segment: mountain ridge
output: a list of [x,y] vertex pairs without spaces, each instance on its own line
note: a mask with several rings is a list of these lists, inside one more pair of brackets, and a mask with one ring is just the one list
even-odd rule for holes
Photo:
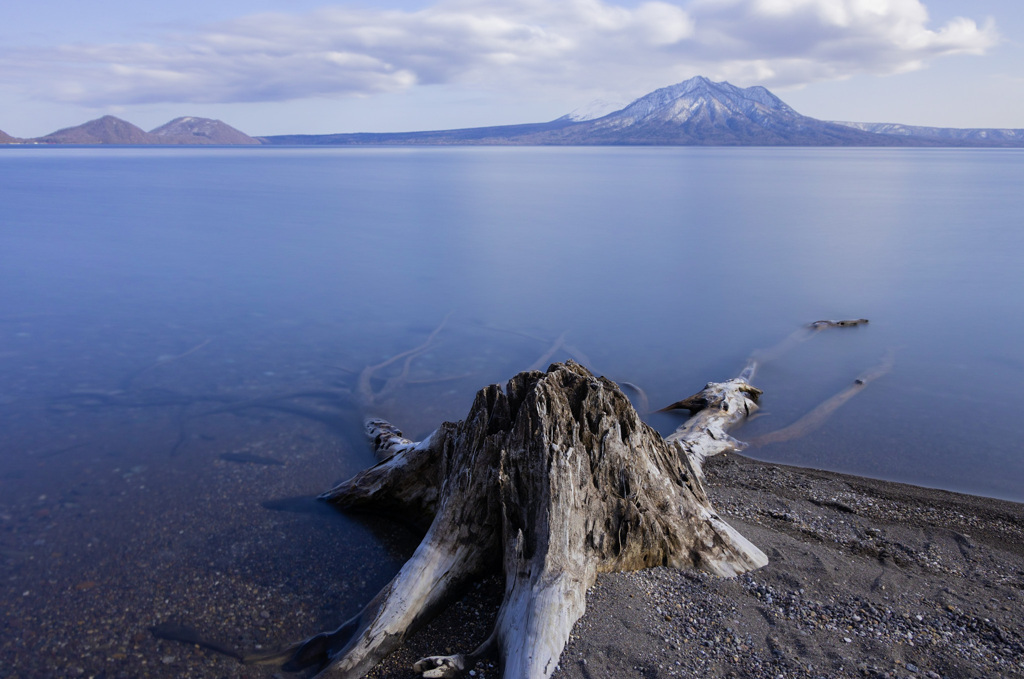
[[620,109],[599,117],[582,119],[569,114],[546,123],[422,132],[368,134],[290,135],[259,137],[266,144],[331,145],[380,144],[412,145],[469,144],[520,145],[686,145],[839,146],[843,145],[882,146],[930,145],[912,138],[873,133],[801,115],[764,87],[739,88],[727,82],[715,83],[702,75],[656,90],[637,99]]
[[958,134],[930,134],[929,128],[895,125],[874,129],[857,124],[823,121],[800,114],[766,88],[759,86],[741,88],[726,82],[715,83],[702,75],[653,91],[612,112],[592,115],[596,102],[546,123],[398,133],[344,133],[320,135],[278,135],[258,137],[264,144],[277,145],[680,145],[737,146],[1024,146],[1024,130],[995,131],[969,128]]
[[177,118],[148,132],[111,115],[33,139],[18,139],[0,132],[1,144],[236,145],[655,145],[686,146],[917,146],[1024,147],[1024,129],[964,128],[938,128],[885,123],[861,123],[825,121],[800,114],[764,86],[741,87],[697,76],[682,82],[660,88],[608,113],[606,102],[595,102],[549,122],[512,125],[391,133],[292,134],[252,137],[218,120],[186,116]]
[[963,141],[987,141],[994,142],[1003,141],[1024,143],[1024,129],[1002,128],[959,128],[918,126],[893,123],[865,123],[833,121],[837,124],[875,133],[906,136]]

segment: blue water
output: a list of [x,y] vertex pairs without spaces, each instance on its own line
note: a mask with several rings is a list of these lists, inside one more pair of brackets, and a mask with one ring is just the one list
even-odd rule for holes
[[[737,373],[752,351],[773,346],[803,324],[820,319],[867,317],[869,326],[821,333],[762,368],[755,383],[765,390],[764,416],[737,433],[743,439],[789,425],[894,351],[893,368],[812,432],[797,440],[749,450],[754,457],[1024,501],[1024,223],[1024,153],[1015,150],[586,148],[263,149],[13,148],[0,150],[0,485],[53,494],[66,480],[48,459],[66,467],[113,446],[132,463],[194,465],[219,432],[203,413],[228,402],[314,391],[337,393],[337,400],[296,401],[347,423],[325,434],[344,442],[338,467],[309,482],[322,487],[370,462],[357,429],[355,372],[422,343],[447,318],[432,346],[410,363],[409,381],[372,407],[416,436],[465,413],[476,389],[528,368],[565,334],[551,361],[575,357],[603,375],[640,386],[656,408]],[[679,421],[669,415],[652,415],[648,421],[666,433]],[[310,417],[277,410],[282,426]]]

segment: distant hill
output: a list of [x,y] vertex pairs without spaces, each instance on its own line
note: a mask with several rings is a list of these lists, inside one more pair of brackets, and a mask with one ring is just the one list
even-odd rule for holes
[[[384,144],[408,145],[480,144],[517,145],[599,145],[846,146],[1024,146],[1024,135],[1013,131],[960,130],[958,134],[911,134],[908,126],[890,126],[886,129],[857,124],[823,121],[799,114],[764,87],[739,88],[726,82],[717,83],[699,76],[671,86],[657,90],[616,111],[603,115],[587,110],[578,110],[547,123],[419,132],[267,136],[259,139],[268,144],[323,145],[369,145]],[[591,108],[601,109],[600,101]]]
[[117,117],[108,115],[75,127],[65,128],[45,136],[25,141],[38,144],[134,145],[246,145],[259,144],[259,141],[218,120],[194,117],[182,117],[171,121],[149,132]]
[[1024,146],[1024,129],[986,128],[947,128],[916,126],[888,123],[837,122],[837,124],[873,133],[933,140],[937,142],[948,142],[957,145],[982,146]]
[[0,130],[0,144],[15,143],[21,141],[15,138]]
[[65,128],[31,141],[42,144],[109,144],[130,145],[151,143],[148,133],[134,125],[118,118],[108,115],[75,127]]
[[542,123],[418,132],[390,133],[347,133],[320,135],[283,135],[259,137],[262,143],[275,145],[377,145],[381,144],[422,145],[479,144],[519,144],[542,143],[529,141],[537,135],[575,125],[575,121],[561,119],[546,123]]
[[194,117],[179,117],[155,129],[151,130],[149,134],[158,139],[151,143],[174,144],[250,145],[260,144],[259,141],[218,120]]

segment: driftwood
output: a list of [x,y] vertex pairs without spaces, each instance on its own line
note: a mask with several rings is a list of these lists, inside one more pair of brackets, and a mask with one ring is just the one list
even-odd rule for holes
[[686,403],[695,414],[667,441],[643,422],[616,384],[570,362],[516,375],[503,390],[495,384],[480,391],[464,421],[445,424],[419,444],[405,439],[393,425],[372,419],[367,426],[380,462],[325,494],[322,498],[345,508],[396,513],[430,526],[421,544],[395,578],[359,614],[334,631],[320,634],[278,653],[246,657],[246,662],[283,663],[286,669],[319,668],[325,677],[359,678],[451,600],[468,580],[501,568],[506,576],[505,593],[493,633],[483,645],[469,654],[424,658],[414,668],[425,677],[460,677],[484,656],[498,655],[505,679],[543,679],[552,675],[574,623],[584,614],[586,592],[600,572],[627,571],[660,565],[699,569],[729,577],[767,564],[765,555],[723,521],[710,505],[703,487],[701,467],[705,457],[743,446],[726,432],[756,410],[759,392],[746,381],[753,370],[725,383],[710,384]]
[[794,440],[803,437],[820,426],[830,415],[865,388],[870,383],[891,371],[894,357],[893,352],[889,352],[878,365],[855,378],[853,382],[818,406],[795,422],[783,428],[749,439],[747,443],[755,447]]
[[[462,584],[500,569],[505,573],[505,593],[493,633],[471,653],[423,658],[413,668],[427,678],[464,676],[482,658],[498,656],[506,679],[547,679],[554,671],[574,623],[584,614],[586,592],[600,572],[625,571],[660,565],[700,569],[727,577],[765,566],[767,557],[723,521],[711,507],[704,489],[703,463],[710,456],[747,447],[728,432],[756,413],[761,392],[750,384],[760,363],[775,358],[823,330],[864,325],[867,319],[846,321],[818,321],[802,328],[771,349],[755,353],[739,376],[721,383],[710,383],[697,394],[660,410],[688,409],[692,416],[665,439],[643,422],[616,384],[571,361],[517,374],[503,390],[495,384],[480,391],[464,421],[446,423],[420,443],[405,439],[396,427],[376,418],[365,424],[380,462],[320,497],[345,509],[395,514],[424,527],[426,537],[398,574],[360,613],[334,631],[319,634],[279,652],[249,655],[205,638],[187,625],[165,624],[151,629],[156,637],[200,645],[249,663],[274,663],[292,671],[315,667],[321,677],[359,678],[459,594]],[[195,397],[158,390],[155,395],[128,390],[76,393],[53,406],[179,406],[203,401],[220,402],[221,406],[204,414],[268,407],[333,424],[334,412],[292,403],[297,399],[314,399],[336,408],[345,394],[332,390],[305,391],[265,398]],[[352,391],[364,408],[376,408],[412,380],[411,363],[433,346],[444,322],[419,346],[362,370]],[[757,439],[757,443],[789,440],[810,430],[891,366],[891,357],[795,424]],[[560,351],[582,357],[561,335],[540,358],[542,362]],[[206,342],[183,354],[164,358],[129,377],[126,387],[140,374],[201,349]],[[622,383],[635,391],[647,412],[647,396],[638,386]],[[243,461],[271,465],[277,460],[248,458]],[[184,440],[183,409],[178,444]]]

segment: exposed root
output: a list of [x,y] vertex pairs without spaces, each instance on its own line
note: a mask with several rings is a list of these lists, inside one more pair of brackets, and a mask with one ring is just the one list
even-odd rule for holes
[[431,656],[418,660],[413,666],[413,670],[421,675],[426,679],[456,679],[464,676],[465,671],[473,665],[466,655],[460,654],[445,656]]
[[480,390],[465,421],[445,424],[424,441],[415,444],[386,422],[372,419],[367,427],[381,462],[325,494],[323,498],[346,507],[433,517],[427,535],[409,562],[360,614],[334,632],[317,635],[280,653],[246,659],[317,667],[333,677],[359,677],[433,615],[462,583],[503,566],[506,579],[505,595],[492,637],[474,653],[424,658],[415,667],[426,677],[457,677],[478,658],[496,649],[507,679],[544,679],[552,674],[574,623],[585,611],[585,594],[599,572],[631,570],[658,565],[700,568],[726,577],[765,565],[767,558],[721,519],[709,505],[699,478],[701,461],[726,440],[726,430],[756,408],[757,390],[734,379],[702,397],[706,403],[688,431],[667,442],[643,422],[615,384],[572,362],[552,365],[546,373],[531,371],[514,376],[504,392],[496,385]]
[[[571,359],[584,366],[592,367],[593,363],[586,354],[576,346],[565,343],[566,331],[559,336],[545,354],[531,365],[530,370],[544,370],[559,349],[564,349]],[[541,344],[547,344],[548,340],[532,334],[512,329],[483,325],[482,327],[488,330],[526,338]]]
[[188,350],[180,354],[176,355],[161,356],[153,363],[138,370],[131,373],[122,380],[121,388],[124,390],[130,389],[132,384],[139,376],[156,368],[170,363],[186,357],[200,350],[209,344],[214,338],[209,338]]
[[[446,324],[451,314],[449,313],[421,345],[395,355],[380,363],[365,367],[360,373],[358,381],[358,395],[363,405],[369,407],[383,400],[407,384],[412,361],[431,347],[435,339]],[[378,372],[399,361],[403,361],[401,372],[397,375],[386,379],[384,384],[379,390],[374,390],[372,382],[377,376]]]
[[869,383],[888,373],[892,368],[894,360],[894,352],[888,352],[879,365],[862,374],[849,385],[791,425],[750,439],[749,444],[753,446],[758,446],[794,440],[803,437],[819,427],[837,410],[848,401],[863,390]]
[[639,411],[645,414],[650,412],[649,400],[645,391],[637,385],[629,382],[622,382],[618,382],[621,386],[625,387],[634,392],[639,400],[640,406]]
[[406,380],[406,384],[411,385],[429,385],[462,380],[473,376],[475,373],[465,373],[461,374],[427,379]]
[[670,442],[677,442],[686,450],[686,456],[693,468],[694,475],[703,482],[702,466],[707,458],[730,451],[740,451],[748,445],[728,435],[727,430],[737,426],[757,411],[761,390],[751,386],[742,378],[735,378],[722,383],[708,383],[702,391],[678,403],[679,407],[691,410],[692,416],[665,439]]
[[862,319],[832,320],[821,320],[810,323],[808,327],[815,331],[831,327],[852,327],[861,325],[865,325],[869,323],[868,319],[860,318]]
[[[546,679],[553,673],[574,624],[585,612],[587,591],[599,573],[657,567],[698,568],[727,578],[766,565],[767,557],[721,518],[711,506],[704,488],[703,465],[708,457],[746,446],[728,433],[756,412],[761,391],[750,384],[764,355],[752,358],[737,378],[715,383],[666,409],[688,409],[692,416],[666,439],[645,424],[617,385],[572,361],[515,375],[503,390],[494,384],[479,391],[464,421],[444,424],[422,442],[407,440],[397,428],[380,419],[366,423],[379,462],[320,497],[343,508],[394,514],[427,527],[423,541],[397,575],[360,613],[335,630],[319,634],[278,652],[245,656],[244,662],[281,664],[288,669],[315,668],[322,676],[350,679],[361,677],[448,603],[466,582],[503,569],[506,589],[492,635],[473,653],[427,657],[413,667],[425,677],[460,677],[481,658],[496,653],[505,679]],[[432,345],[444,322],[421,345],[361,371],[357,394],[368,407],[410,382],[410,363]],[[838,395],[822,406],[826,415],[889,368],[884,366],[859,378],[852,393]],[[860,325],[862,321],[816,322],[782,344],[792,344],[824,328]],[[540,359],[542,364],[567,347],[562,334]],[[383,370],[401,361],[401,371],[373,389]]]
[[527,370],[543,370],[548,366],[555,353],[564,346],[564,342],[566,334],[564,331],[555,341],[544,354],[539,357]]
[[806,341],[822,331],[831,328],[842,328],[855,327],[868,324],[869,319],[849,319],[845,320],[820,320],[809,324],[797,330],[776,345],[766,350],[757,350],[751,357],[750,362],[755,364],[772,361],[777,359],[799,344]]

